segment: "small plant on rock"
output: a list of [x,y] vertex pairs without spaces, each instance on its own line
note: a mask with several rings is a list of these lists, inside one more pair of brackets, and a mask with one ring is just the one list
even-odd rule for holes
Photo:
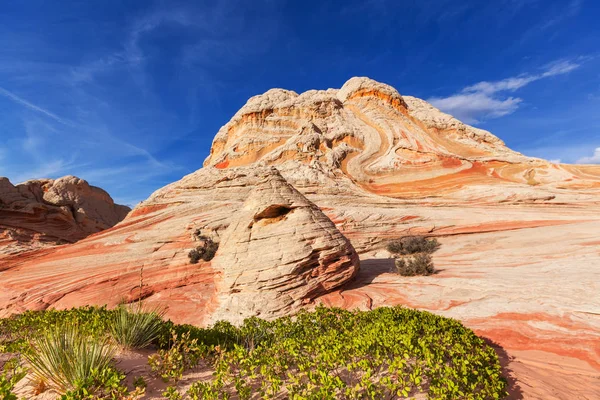
[[219,245],[211,239],[207,237],[203,236],[199,236],[200,245],[190,251],[188,255],[191,264],[196,264],[201,260],[208,261],[212,260],[215,254],[218,249]]
[[418,254],[412,257],[396,258],[395,261],[395,268],[397,273],[403,276],[432,275],[435,271],[434,265],[430,254]]
[[432,260],[431,253],[435,252],[440,246],[439,242],[435,238],[431,239],[421,236],[408,236],[390,242],[387,247],[388,251],[393,254],[395,259],[394,266],[394,271],[403,276],[432,275],[435,271],[434,265]]
[[436,251],[440,246],[439,242],[435,238],[431,239],[421,236],[408,236],[400,239],[391,241],[388,245],[387,248],[390,253],[401,255],[409,255],[421,253],[425,253],[430,254]]

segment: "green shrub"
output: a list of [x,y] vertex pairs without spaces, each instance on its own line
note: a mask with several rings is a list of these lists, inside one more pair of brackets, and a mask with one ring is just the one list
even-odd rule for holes
[[403,276],[432,275],[435,271],[434,265],[430,254],[417,254],[411,257],[403,257],[395,259],[395,271],[399,274]]
[[171,331],[171,341],[170,346],[166,349],[161,349],[155,354],[149,356],[148,362],[153,372],[157,373],[166,382],[173,380],[175,382],[181,379],[185,371],[196,366],[201,358],[208,354],[208,347],[198,343],[198,339],[190,337],[190,332],[187,332],[179,334],[175,331]]
[[[295,319],[287,318],[261,323],[260,329],[263,339],[250,348],[236,344],[232,350],[215,349],[213,381],[195,382],[186,393],[192,399],[250,398],[251,394],[258,394],[264,398],[346,399],[413,397],[420,393],[436,399],[497,399],[506,395],[506,386],[496,352],[471,331],[456,321],[424,312],[395,307],[382,308],[367,312],[320,308],[313,312],[300,312]],[[255,330],[245,324],[239,330]]]
[[190,260],[190,263],[194,264],[198,263],[200,259],[205,261],[209,261],[213,259],[217,250],[218,250],[219,245],[211,239],[207,237],[201,236],[199,237],[201,244],[194,249],[189,252],[188,256]]
[[147,386],[147,384],[144,378],[140,376],[134,378],[133,383],[134,387],[137,388],[145,389]]
[[111,321],[109,327],[112,336],[119,345],[131,349],[139,349],[148,347],[157,340],[163,328],[163,319],[164,312],[157,309],[145,309],[140,302],[139,304],[129,306],[121,305],[115,309],[111,316]]
[[26,370],[22,367],[18,358],[14,357],[6,361],[0,373],[0,399],[5,400],[17,400],[17,396],[12,391],[17,383],[26,376]]
[[131,393],[123,383],[126,375],[112,367],[107,367],[100,370],[93,370],[89,377],[83,380],[77,381],[74,388],[68,391],[61,396],[61,400],[95,400],[102,399],[125,400],[132,400],[141,399],[145,393],[145,387],[136,387]]
[[[295,318],[285,317],[270,322],[250,317],[240,328],[222,321],[207,329],[164,322],[157,342],[162,349],[148,360],[154,371],[167,380],[179,381],[186,369],[196,366],[202,360],[213,368],[213,379],[193,383],[186,393],[179,393],[176,387],[164,391],[168,398],[212,399],[261,397],[268,398],[345,399],[418,397],[422,395],[432,399],[498,399],[506,395],[506,383],[495,351],[471,331],[455,320],[401,307],[381,308],[366,312],[319,307],[313,312],[302,311]],[[49,321],[76,321],[85,339],[68,340],[73,343],[86,343],[88,353],[95,352],[88,345],[105,339],[109,334],[112,315],[118,311],[87,307],[82,309],[28,313],[8,319],[0,319],[0,325],[9,345],[17,343],[29,354],[62,353],[59,351],[40,351]],[[143,391],[140,384],[134,392],[129,393],[123,384],[123,375],[108,362],[69,386],[62,398],[70,400],[111,398],[116,399],[137,398]],[[53,346],[60,349],[60,340],[52,340]],[[70,353],[83,353],[72,350],[79,347],[75,344],[70,346]],[[59,366],[64,357],[54,356]],[[82,366],[76,355],[70,357]],[[33,336],[35,340],[23,339]]]
[[388,251],[393,254],[408,255],[423,253],[430,254],[436,251],[440,246],[439,242],[435,238],[429,239],[423,236],[408,236],[400,239],[391,241],[387,247]]
[[90,336],[82,332],[78,326],[72,323],[52,327],[40,333],[33,341],[30,349],[24,355],[35,377],[48,386],[56,389],[61,393],[76,389],[83,383],[95,378],[95,374],[101,373],[110,367],[116,348],[107,336]]
[[55,310],[27,311],[21,314],[15,315],[5,319],[0,319],[0,340],[5,352],[24,352],[29,346],[31,339],[37,337],[50,326],[56,326],[68,324],[76,325],[81,333],[91,336],[105,336],[108,331],[108,327],[110,323],[110,316],[113,312],[105,307],[101,307],[85,306],[87,307],[75,308],[68,310]]
[[199,343],[211,347],[217,347],[229,350],[233,349],[234,344],[240,344],[243,339],[240,330],[229,322],[225,321],[219,321],[209,328],[202,328],[187,324],[178,325],[166,320],[163,326],[163,330],[158,340],[160,349],[169,349],[173,344],[173,332],[179,337],[184,334],[189,335],[190,340],[194,339]]
[[168,387],[167,387],[165,391],[162,392],[163,397],[169,400],[179,400],[183,399],[183,397],[176,387],[170,386]]

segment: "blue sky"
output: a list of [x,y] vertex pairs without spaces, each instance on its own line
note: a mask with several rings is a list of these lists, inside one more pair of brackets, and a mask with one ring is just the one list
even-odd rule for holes
[[251,1],[45,1],[4,1],[0,6],[0,175],[17,182],[32,178],[77,175],[109,191],[117,202],[133,205],[161,187],[201,167],[215,133],[250,97],[277,86],[301,92],[310,89],[338,88],[351,76],[368,76],[396,87],[400,93],[424,98],[469,123],[493,132],[511,147],[528,155],[566,162],[600,163],[600,2],[595,0],[481,0]]

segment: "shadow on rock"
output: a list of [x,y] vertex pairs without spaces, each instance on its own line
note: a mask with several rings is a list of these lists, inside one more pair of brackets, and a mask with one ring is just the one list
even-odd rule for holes
[[373,259],[361,260],[359,272],[353,280],[342,287],[342,289],[347,290],[355,289],[363,287],[373,282],[380,275],[392,272],[394,267],[394,258],[386,258],[384,259]]
[[[394,258],[379,258],[377,259],[371,259],[361,260],[359,272],[353,280],[342,286],[343,290],[357,289],[368,285],[374,282],[377,277],[386,274],[392,274],[392,276],[401,276],[396,271]],[[437,267],[432,275],[436,275],[444,271],[444,269],[437,269]],[[413,277],[416,278],[422,276],[420,275]],[[401,277],[403,278],[414,278],[412,277]]]

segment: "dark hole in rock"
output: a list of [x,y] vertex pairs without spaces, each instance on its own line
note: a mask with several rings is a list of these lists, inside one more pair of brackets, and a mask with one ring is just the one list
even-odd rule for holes
[[280,219],[292,211],[290,207],[283,205],[270,205],[262,211],[258,213],[254,216],[254,220],[257,221],[264,219],[271,219],[276,218]]

